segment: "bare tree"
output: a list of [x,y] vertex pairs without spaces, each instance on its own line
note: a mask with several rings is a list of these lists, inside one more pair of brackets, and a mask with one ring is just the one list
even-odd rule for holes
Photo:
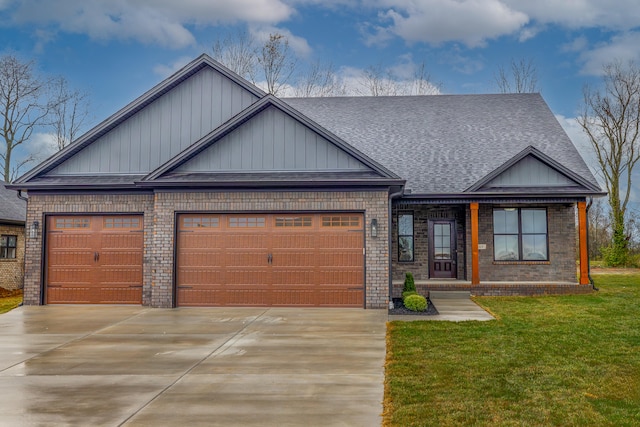
[[51,123],[54,133],[57,149],[61,150],[75,139],[87,119],[89,112],[88,93],[70,89],[67,80],[63,77],[59,77],[53,81],[52,89],[53,91],[52,98],[56,101],[52,104],[51,115]]
[[339,96],[346,95],[347,91],[344,83],[337,76],[331,63],[324,65],[317,60],[310,65],[308,71],[299,78],[294,91],[295,96],[300,97],[320,97]]
[[508,71],[502,66],[500,66],[497,73],[494,77],[500,93],[532,93],[539,92],[537,72],[537,67],[532,59],[523,59],[518,60],[512,59],[510,63],[510,70]]
[[291,51],[290,51],[288,39],[284,35],[277,33],[269,34],[268,39],[261,48],[258,54],[257,60],[266,83],[267,92],[277,96],[284,86],[289,83],[290,79],[294,72],[296,67],[296,60]]
[[439,86],[431,81],[431,76],[427,73],[425,63],[423,62],[416,67],[412,77],[408,79],[395,76],[391,71],[383,68],[380,64],[366,68],[363,73],[360,79],[360,90],[355,90],[359,95],[380,96],[424,95],[439,94]]
[[607,192],[611,218],[612,242],[605,254],[605,262],[612,266],[621,266],[627,262],[629,236],[625,221],[632,184],[632,172],[640,157],[639,137],[640,133],[640,69],[633,61],[624,65],[617,61],[604,66],[603,87],[599,90],[585,85],[583,99],[583,109],[577,120],[587,135],[594,150]]
[[3,163],[3,180],[9,182],[17,177],[21,168],[35,158],[31,155],[16,161],[11,157],[16,149],[29,140],[36,127],[44,124],[53,104],[45,99],[50,81],[37,76],[33,62],[24,62],[13,55],[6,55],[0,58],[0,136],[3,147],[0,157]]
[[588,212],[589,230],[588,228],[589,238],[589,255],[590,259],[602,260],[603,255],[603,249],[611,243],[611,230],[609,216],[605,202],[601,199],[595,199]]
[[257,41],[251,34],[246,31],[240,31],[228,34],[221,40],[217,40],[213,45],[213,55],[215,59],[239,75],[255,84],[257,75],[258,45]]

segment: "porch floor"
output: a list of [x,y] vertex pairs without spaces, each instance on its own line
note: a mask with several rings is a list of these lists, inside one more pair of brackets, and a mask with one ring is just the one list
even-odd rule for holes
[[[443,279],[429,279],[427,280],[415,280],[416,287],[419,292],[425,293],[435,291],[465,291],[474,296],[529,296],[583,294],[593,292],[592,285],[582,285],[572,282],[542,281],[481,281],[478,285],[473,285],[469,280]],[[403,280],[394,280],[393,285],[394,291],[393,295],[398,297],[402,294]]]

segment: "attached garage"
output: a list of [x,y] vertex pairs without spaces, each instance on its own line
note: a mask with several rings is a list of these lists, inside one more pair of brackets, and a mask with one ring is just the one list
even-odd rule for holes
[[364,219],[361,213],[255,214],[189,214],[178,215],[176,302],[178,306],[323,306],[364,307]]
[[61,303],[96,304],[142,304],[143,268],[143,215],[76,215],[70,216],[56,215],[46,217],[46,258],[47,266],[45,274],[46,303],[51,304]]

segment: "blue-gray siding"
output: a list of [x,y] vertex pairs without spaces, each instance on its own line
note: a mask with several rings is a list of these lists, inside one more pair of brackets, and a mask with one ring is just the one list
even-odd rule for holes
[[197,156],[177,168],[175,172],[240,171],[323,171],[368,170],[369,168],[341,149],[287,114],[274,107],[269,107],[252,118],[247,122],[206,149]]
[[144,174],[152,171],[217,127],[255,102],[258,98],[211,68],[204,68],[129,119],[53,170],[50,175],[112,173]]
[[522,187],[573,186],[578,185],[574,181],[531,156],[527,156],[489,182],[486,186],[490,188],[503,187]]

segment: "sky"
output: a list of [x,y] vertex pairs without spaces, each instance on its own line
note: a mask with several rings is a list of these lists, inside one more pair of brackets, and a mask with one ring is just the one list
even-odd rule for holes
[[[356,75],[372,65],[391,71],[399,79],[410,75],[421,62],[443,94],[498,93],[495,77],[500,66],[507,69],[513,60],[533,61],[537,69],[539,90],[551,109],[590,165],[594,165],[586,140],[575,120],[581,106],[583,85],[599,85],[603,64],[616,60],[640,60],[640,8],[635,0],[251,0],[0,0],[0,54],[15,54],[26,60],[34,60],[42,73],[64,76],[72,87],[88,93],[91,104],[86,130],[109,116],[202,53],[211,53],[215,41],[238,29],[259,37],[276,32],[287,36],[292,50],[301,62],[332,63],[338,75],[346,77]],[[34,147],[43,147],[48,135],[42,133],[35,136]]]

